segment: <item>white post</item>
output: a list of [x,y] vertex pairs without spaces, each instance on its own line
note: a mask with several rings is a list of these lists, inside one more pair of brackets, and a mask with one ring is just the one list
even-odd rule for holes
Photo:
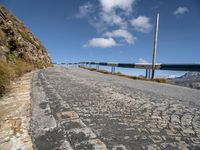
[[152,67],[152,74],[151,79],[154,79],[155,70],[156,60],[156,56],[157,46],[158,36],[158,32],[159,18],[159,14],[157,14],[156,19],[155,31],[154,38],[154,43],[153,52]]

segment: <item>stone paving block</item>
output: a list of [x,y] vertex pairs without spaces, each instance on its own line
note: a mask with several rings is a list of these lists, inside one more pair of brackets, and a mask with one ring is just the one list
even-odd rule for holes
[[76,144],[80,142],[90,140],[88,139],[96,138],[96,136],[90,128],[79,128],[75,129],[72,129],[68,131],[67,132],[68,135],[71,142],[72,141],[73,143],[77,143]]
[[162,138],[160,136],[156,135],[152,135],[148,137],[155,143],[159,143],[162,142]]
[[158,145],[154,144],[149,145],[147,146],[148,150],[161,150],[161,149]]
[[161,143],[160,145],[162,149],[167,149],[165,150],[170,149],[176,149],[177,148],[177,144],[173,143],[168,142],[170,143],[166,142],[163,142],[165,143]]
[[76,144],[75,147],[77,150],[107,150],[107,148],[105,144],[101,141],[98,139],[93,139],[86,141]]
[[65,150],[74,150],[71,146],[69,142],[70,141],[64,141],[60,147],[56,149]]
[[113,150],[127,150],[127,149],[124,145],[120,144],[122,145],[115,145],[113,148]]
[[[69,143],[66,142],[68,142],[67,137],[67,136],[64,131],[63,132],[61,125],[60,127],[59,123],[57,127],[46,130],[43,134],[38,136],[39,137],[36,137],[34,141],[35,147],[35,149],[41,150],[45,149],[43,150],[59,149],[59,147],[63,146],[63,147],[67,146],[70,147]],[[60,150],[62,150],[61,148]]]
[[77,128],[83,128],[87,126],[81,121],[83,120],[77,119],[73,120],[71,120],[62,122],[62,126],[66,129],[64,130],[69,130]]
[[59,120],[63,120],[72,119],[78,119],[79,117],[79,115],[74,111],[64,111],[66,112],[61,112],[57,113],[57,116]]

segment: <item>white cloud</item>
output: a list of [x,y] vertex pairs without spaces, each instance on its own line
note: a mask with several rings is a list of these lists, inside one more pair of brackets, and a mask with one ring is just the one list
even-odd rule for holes
[[113,37],[119,37],[124,38],[125,41],[130,44],[134,44],[136,39],[138,38],[135,37],[129,32],[127,30],[119,29],[120,30],[115,30],[111,32],[106,32],[104,35],[104,36],[112,38]]
[[79,7],[79,13],[75,16],[79,18],[87,17],[89,14],[90,13],[94,11],[93,6],[92,4],[88,3],[85,4]]
[[181,7],[181,6],[177,8],[173,13],[175,15],[184,15],[184,14],[189,12],[189,9],[185,7]]
[[135,2],[135,0],[100,0],[101,5],[102,5],[104,13],[105,12],[111,12],[115,9],[119,8],[125,11],[130,12],[132,11],[132,6]]
[[83,5],[79,7],[79,11],[78,15],[75,16],[78,18],[87,18],[89,23],[99,31],[101,32],[104,31],[110,27],[114,27],[126,29],[128,28],[129,24],[127,17],[129,17],[132,15],[133,7],[135,4],[137,0],[96,0],[100,3],[95,3],[95,5],[88,2]]
[[[150,22],[150,18],[149,18],[145,16],[140,16],[136,18],[134,18],[130,21],[131,16],[132,18],[132,13],[134,10],[134,4],[135,6],[137,0],[95,0],[99,2],[100,3],[95,3],[89,2],[79,7],[79,12],[77,16],[79,18],[85,18],[88,20],[89,24],[96,28],[99,33],[100,31],[101,35],[102,36],[98,38],[94,38],[88,41],[87,44],[83,45],[85,47],[95,47],[104,48],[122,45],[123,43],[134,44],[137,39],[134,35],[131,34],[128,30],[129,27],[134,27],[134,30],[140,32],[144,33],[148,33],[152,28],[152,24]],[[106,32],[106,31],[110,31],[111,32]],[[114,30],[117,29],[119,30]]]
[[132,13],[133,4],[134,4],[136,0],[99,0],[101,7],[101,9],[99,13],[99,19],[104,22],[107,26],[117,26],[123,28],[127,28],[128,24],[126,20],[121,16],[126,15],[124,16],[130,15],[131,11]]
[[96,47],[101,48],[107,48],[115,46],[119,46],[118,45],[114,39],[112,38],[94,38],[90,40],[89,39],[88,43],[83,46],[84,47],[89,47],[96,48],[94,47],[98,48]]
[[146,33],[150,32],[152,28],[152,24],[150,22],[150,18],[145,16],[140,16],[136,18],[135,18],[130,21],[132,26],[133,26],[135,30],[139,32]]
[[143,58],[139,58],[138,61],[140,63],[144,63],[144,64],[149,62]]
[[104,13],[106,12],[101,12],[100,14],[100,18],[106,25],[111,26],[118,26],[124,28],[128,27],[127,26],[127,23],[122,17],[118,15],[113,11],[114,12]]

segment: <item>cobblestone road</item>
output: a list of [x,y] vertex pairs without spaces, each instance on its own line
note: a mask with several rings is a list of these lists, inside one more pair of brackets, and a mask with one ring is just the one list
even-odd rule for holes
[[110,75],[103,74],[77,68],[70,68],[54,67],[42,71],[34,75],[32,89],[32,118],[31,125],[33,136],[34,148],[43,149],[96,149],[102,150],[106,149],[121,150],[129,150],[146,149],[150,150],[163,149],[200,149],[200,108],[199,104],[200,98],[200,92],[196,90],[187,88],[164,84],[155,83],[146,81],[138,81]]

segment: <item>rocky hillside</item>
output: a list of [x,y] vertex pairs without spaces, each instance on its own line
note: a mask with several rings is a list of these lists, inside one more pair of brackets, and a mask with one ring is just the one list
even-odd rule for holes
[[170,83],[182,86],[190,87],[191,88],[200,89],[200,72],[188,72],[183,75],[183,76],[175,78],[169,79],[169,81]]
[[51,60],[46,49],[41,43],[24,24],[20,21],[0,4],[0,95],[5,89],[5,88],[9,81],[23,74],[36,68],[44,68],[50,66],[51,66]]
[[0,54],[1,58],[3,61],[7,61],[8,57],[9,54],[13,54],[17,57],[22,58],[27,61],[43,66],[48,67],[51,63],[51,61],[45,48],[41,43],[21,21],[20,21],[1,5],[0,6],[0,39],[1,37],[0,44]]

